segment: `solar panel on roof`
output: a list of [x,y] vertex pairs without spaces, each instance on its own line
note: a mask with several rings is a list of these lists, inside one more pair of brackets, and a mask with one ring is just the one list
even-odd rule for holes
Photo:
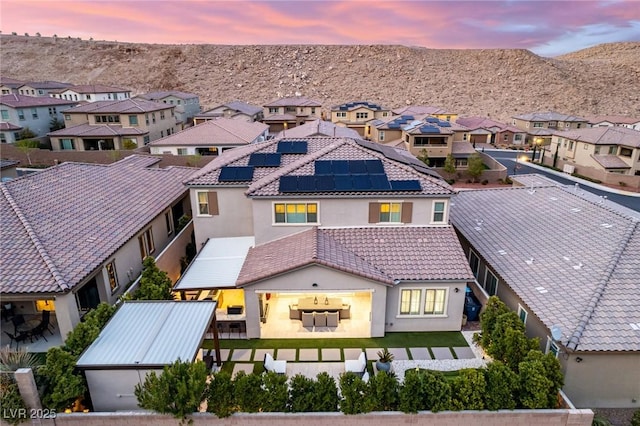
[[281,158],[281,153],[253,153],[250,157],[248,164],[251,166],[274,167],[280,166]]
[[354,174],[365,174],[367,173],[367,169],[366,164],[364,160],[352,160],[350,161],[349,162],[349,173]]
[[449,122],[445,121],[441,121],[437,124],[441,127],[451,127],[451,124]]
[[353,185],[352,180],[350,175],[340,175],[338,176],[334,176],[335,188],[338,191],[349,191],[353,190]]
[[354,190],[359,191],[370,191],[372,188],[372,184],[370,179],[368,175],[353,175],[352,178],[353,186]]
[[241,182],[248,181],[252,180],[254,170],[253,166],[226,166],[221,168],[220,175],[218,179],[220,182]]
[[425,120],[426,122],[431,123],[438,123],[439,121],[439,119],[435,117],[427,117]]
[[421,189],[420,181],[416,180],[399,180],[395,181],[390,181],[391,189],[395,191],[420,191]]
[[279,180],[279,191],[282,192],[297,192],[297,176],[281,176]]
[[349,174],[349,162],[345,160],[333,160],[332,163],[332,173],[335,175],[342,175]]
[[421,126],[419,130],[420,130],[421,133],[440,133],[440,131],[437,127],[433,126],[425,125],[423,126]]
[[334,177],[329,175],[319,175],[321,176],[315,175],[316,185],[316,189],[319,191],[332,191],[336,189],[335,186]]
[[306,154],[308,146],[306,141],[278,141],[277,151],[278,153],[293,154]]
[[300,192],[314,192],[316,189],[316,181],[315,176],[311,175],[305,175],[303,176],[297,176],[297,187]]
[[413,120],[414,117],[411,115],[401,115],[401,118],[407,120]]
[[400,125],[396,123],[390,123],[389,125],[388,123],[388,128],[391,129],[399,129],[400,127]]
[[318,160],[314,162],[314,165],[315,175],[328,175],[332,174],[332,162],[329,160]]
[[384,173],[384,168],[381,160],[365,160],[366,167],[369,174],[373,174]]
[[392,189],[391,188],[389,181],[385,173],[380,174],[370,174],[369,176],[372,186],[372,190],[384,191]]

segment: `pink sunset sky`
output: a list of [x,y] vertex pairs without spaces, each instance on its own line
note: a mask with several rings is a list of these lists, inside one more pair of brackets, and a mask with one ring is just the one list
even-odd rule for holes
[[363,0],[321,1],[166,0],[76,0],[70,1],[2,0],[0,4],[1,33],[54,35],[140,43],[191,44],[396,44],[434,48],[525,48],[543,56],[553,56],[608,42],[625,41],[640,41],[640,3],[636,0],[572,1],[481,1],[367,1]]

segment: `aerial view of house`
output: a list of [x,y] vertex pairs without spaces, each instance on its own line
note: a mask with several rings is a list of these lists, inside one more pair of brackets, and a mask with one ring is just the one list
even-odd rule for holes
[[89,85],[77,85],[65,87],[58,89],[49,90],[49,96],[59,99],[90,102],[116,100],[125,100],[131,98],[131,90],[119,87],[97,84],[91,84]]
[[263,115],[262,122],[270,126],[270,133],[275,134],[284,129],[291,128],[322,117],[321,112],[322,104],[318,101],[307,98],[303,96],[280,98],[263,105]]
[[201,112],[199,96],[195,94],[174,90],[169,91],[159,91],[149,92],[135,96],[135,98],[141,98],[151,101],[175,105],[174,113],[176,117],[177,124],[180,128],[192,124],[194,116]]
[[263,108],[261,107],[237,100],[234,100],[214,107],[198,114],[194,118],[194,124],[199,124],[205,121],[221,117],[252,121],[261,121],[263,117]]
[[341,126],[351,128],[357,131],[359,135],[366,138],[370,138],[370,128],[366,126],[366,123],[374,119],[381,119],[392,115],[389,109],[374,103],[365,101],[354,101],[331,107],[331,121]]
[[31,96],[16,94],[0,95],[0,120],[10,125],[7,132],[3,131],[7,142],[16,142],[10,138],[14,136],[18,127],[23,129],[27,128],[38,137],[46,136],[51,130],[51,123],[53,119],[62,123],[64,113],[78,104],[78,102],[61,99]]

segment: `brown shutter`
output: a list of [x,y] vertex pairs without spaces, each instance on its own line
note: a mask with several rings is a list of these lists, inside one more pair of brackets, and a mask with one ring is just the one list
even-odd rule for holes
[[379,203],[369,203],[369,223],[378,223],[380,219],[380,207]]
[[412,202],[404,202],[403,204],[402,202],[401,219],[402,223],[411,223],[412,221]]
[[139,242],[140,252],[142,260],[144,260],[146,256],[146,254],[144,246],[143,237],[141,236],[138,237]]
[[217,192],[213,192],[209,191],[208,194],[209,214],[212,215],[219,215],[218,201],[217,196]]

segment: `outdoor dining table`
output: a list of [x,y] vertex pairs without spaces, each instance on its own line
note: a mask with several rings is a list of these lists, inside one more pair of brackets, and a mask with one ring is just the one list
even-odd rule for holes
[[311,312],[338,311],[342,309],[342,298],[330,298],[323,296],[317,296],[313,297],[302,298],[298,300],[298,310],[305,312]]

